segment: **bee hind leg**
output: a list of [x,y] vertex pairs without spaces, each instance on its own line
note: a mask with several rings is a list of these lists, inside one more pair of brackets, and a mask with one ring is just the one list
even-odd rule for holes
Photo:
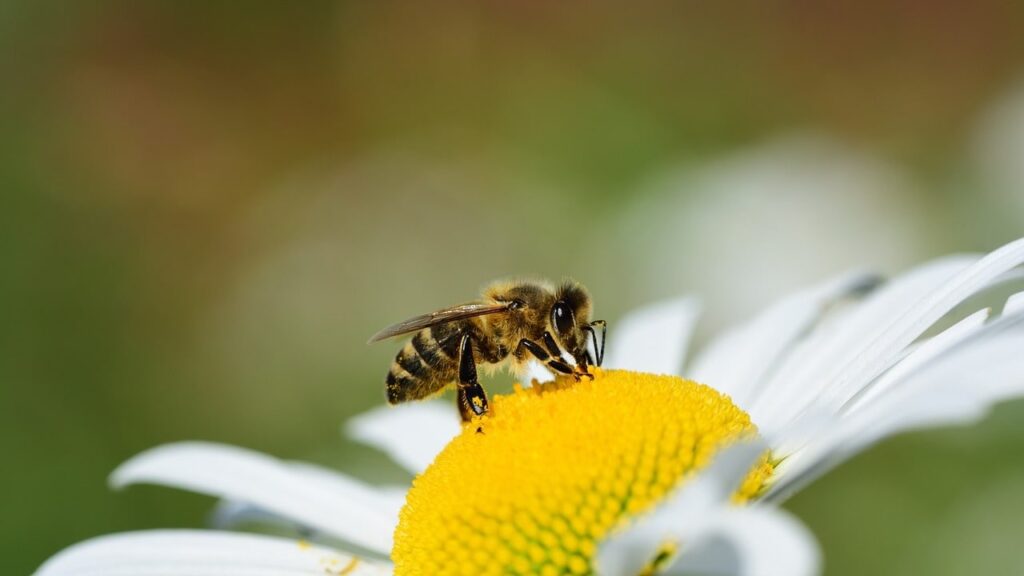
[[484,415],[488,410],[488,401],[485,391],[479,383],[477,377],[477,371],[470,336],[467,334],[462,336],[459,349],[459,379],[457,395],[457,404],[463,421],[468,422],[475,416]]

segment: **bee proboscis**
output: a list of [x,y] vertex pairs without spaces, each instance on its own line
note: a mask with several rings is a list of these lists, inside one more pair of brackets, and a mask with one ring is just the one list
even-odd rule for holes
[[[601,320],[590,321],[591,299],[585,288],[577,282],[565,281],[556,286],[540,281],[506,281],[493,283],[484,289],[480,300],[450,307],[412,318],[384,329],[373,336],[371,342],[415,332],[411,340],[400,350],[391,366],[386,379],[387,399],[392,404],[426,398],[455,383],[457,389],[457,404],[464,422],[488,411],[487,395],[477,379],[477,364],[499,365],[510,361],[514,371],[520,373],[528,361],[535,358],[555,372],[573,376],[577,379],[594,376],[587,371],[590,365],[600,366],[603,361],[606,323]],[[588,337],[594,351],[593,358],[588,348]]]

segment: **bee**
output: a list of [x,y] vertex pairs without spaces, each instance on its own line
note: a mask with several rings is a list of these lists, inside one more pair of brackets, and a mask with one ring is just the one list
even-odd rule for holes
[[[386,377],[387,400],[392,404],[426,398],[454,384],[457,392],[457,403],[463,422],[488,412],[487,396],[477,377],[477,364],[499,366],[508,363],[515,373],[521,374],[528,361],[535,358],[553,371],[575,377],[593,377],[587,367],[603,362],[606,323],[601,320],[590,321],[591,299],[583,285],[568,280],[555,287],[542,281],[506,281],[493,283],[484,289],[480,300],[447,308],[412,318],[381,330],[370,339],[370,343],[397,336],[416,332],[398,353]],[[588,348],[588,335],[596,357],[592,357]]]

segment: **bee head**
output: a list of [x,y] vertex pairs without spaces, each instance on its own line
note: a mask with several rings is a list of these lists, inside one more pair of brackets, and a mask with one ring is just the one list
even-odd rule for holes
[[573,281],[565,281],[556,289],[554,305],[552,305],[550,323],[563,347],[575,360],[578,365],[582,365],[591,363],[587,358],[587,335],[585,328],[589,324],[591,303],[590,296],[583,286]]
[[513,350],[522,337],[540,343],[543,334],[549,331],[563,351],[567,352],[580,366],[594,363],[588,356],[588,330],[593,330],[590,324],[591,302],[589,294],[583,286],[571,280],[564,281],[556,287],[542,281],[522,280],[495,283],[485,289],[484,295],[487,299],[508,304],[505,314],[495,315],[489,319],[492,329],[506,339]]

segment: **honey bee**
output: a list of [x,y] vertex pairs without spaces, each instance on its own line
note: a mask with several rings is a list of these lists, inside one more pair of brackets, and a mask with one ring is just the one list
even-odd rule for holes
[[[498,365],[509,363],[514,372],[521,373],[530,359],[535,358],[555,372],[574,376],[578,380],[582,377],[594,378],[588,371],[590,364],[600,366],[603,361],[606,323],[601,320],[590,321],[591,299],[585,287],[573,281],[565,281],[556,287],[541,281],[494,282],[483,290],[481,300],[454,306],[412,318],[381,330],[370,339],[369,343],[414,332],[413,338],[399,351],[386,377],[387,400],[392,404],[422,399],[439,392],[452,384],[456,385],[458,406],[463,422],[488,411],[487,395],[477,379],[477,364]],[[595,359],[588,349],[588,336],[593,344]]]

